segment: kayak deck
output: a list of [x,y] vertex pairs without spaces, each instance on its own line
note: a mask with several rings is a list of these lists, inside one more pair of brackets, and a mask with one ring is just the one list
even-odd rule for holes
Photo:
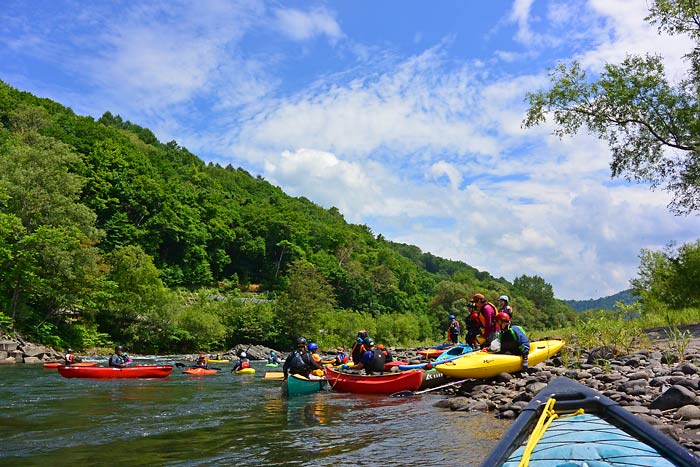
[[558,377],[535,396],[483,462],[482,467],[515,467],[529,458],[529,465],[540,467],[580,466],[599,467],[648,467],[655,466],[700,467],[700,458],[615,402],[601,394],[566,377]]
[[173,370],[173,366],[169,365],[159,366],[161,365],[145,365],[140,366],[120,368],[108,367],[90,367],[58,366],[57,370],[61,376],[69,378],[106,379],[129,378],[163,378],[168,376]]

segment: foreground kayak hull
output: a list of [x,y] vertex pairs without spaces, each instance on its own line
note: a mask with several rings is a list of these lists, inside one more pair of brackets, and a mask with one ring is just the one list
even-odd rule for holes
[[[487,352],[471,352],[455,360],[434,366],[437,370],[449,377],[461,379],[470,378],[481,379],[494,377],[501,373],[513,373],[521,370],[522,360],[520,356]],[[542,362],[558,353],[565,344],[562,340],[532,341],[529,356],[529,365],[533,366]]]
[[217,370],[201,368],[188,368],[190,369],[183,370],[182,373],[184,374],[200,376],[205,375],[209,375],[216,374]]
[[[520,463],[527,443],[530,437],[533,448],[529,456],[529,465],[538,467],[573,466],[661,466],[700,467],[700,460],[689,451],[610,399],[593,390],[565,377],[559,377],[534,397],[483,463],[481,467],[515,467]],[[557,416],[540,436],[531,436],[534,427],[541,422],[541,416],[550,398],[554,400],[550,408]],[[579,409],[583,409],[583,414],[573,414]]]
[[421,387],[423,379],[423,374],[422,370],[412,370],[396,373],[385,373],[382,375],[367,375],[351,374],[340,372],[330,367],[325,367],[325,374],[331,389],[341,392],[390,394],[405,390],[414,391]]
[[167,365],[163,366],[157,365],[153,365],[145,366],[141,366],[120,368],[106,367],[88,367],[60,366],[57,368],[61,376],[68,378],[108,379],[141,378],[163,378],[168,376],[173,370],[173,366]]
[[[96,362],[75,362],[77,363],[73,363],[69,366],[82,367],[94,367],[98,365],[98,363]],[[53,362],[49,363],[44,363],[43,366],[45,368],[54,369],[59,367],[60,366],[64,366],[66,365],[62,362]]]
[[314,393],[324,390],[327,386],[327,380],[324,378],[306,378],[300,375],[290,374],[286,381],[283,382],[282,387],[282,391],[284,395],[290,396]]

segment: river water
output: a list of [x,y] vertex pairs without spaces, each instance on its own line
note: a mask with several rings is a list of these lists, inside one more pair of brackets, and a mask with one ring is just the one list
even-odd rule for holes
[[[454,412],[433,406],[445,396],[430,393],[415,397],[398,398],[382,395],[359,395],[330,392],[282,398],[279,381],[264,380],[264,362],[253,362],[256,375],[232,375],[229,365],[218,365],[223,370],[215,375],[199,377],[184,375],[177,369],[165,379],[111,380],[67,379],[39,365],[0,366],[0,466],[277,466],[478,466],[511,423],[495,419],[492,414]],[[137,363],[173,363],[169,358],[137,359]]]

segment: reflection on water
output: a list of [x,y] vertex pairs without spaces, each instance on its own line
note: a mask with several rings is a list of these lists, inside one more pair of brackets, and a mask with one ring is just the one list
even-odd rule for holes
[[282,398],[279,381],[265,381],[263,362],[254,362],[257,371],[255,376],[232,375],[226,365],[215,375],[192,379],[176,371],[166,379],[99,381],[61,378],[56,372],[30,366],[0,367],[3,395],[0,399],[0,421],[4,439],[0,446],[0,465],[43,466],[109,465],[114,466],[243,466],[248,465],[351,466],[423,466],[478,465],[507,427],[507,423],[494,419],[493,415],[446,411],[433,406],[442,396],[431,394],[419,397],[393,398],[383,395],[358,395],[327,392]]

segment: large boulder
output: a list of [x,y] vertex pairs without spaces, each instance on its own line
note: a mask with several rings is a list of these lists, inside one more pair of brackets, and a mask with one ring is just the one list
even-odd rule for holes
[[652,409],[666,410],[675,408],[679,408],[691,404],[696,404],[697,397],[693,391],[681,385],[674,385],[654,400],[649,406]]

